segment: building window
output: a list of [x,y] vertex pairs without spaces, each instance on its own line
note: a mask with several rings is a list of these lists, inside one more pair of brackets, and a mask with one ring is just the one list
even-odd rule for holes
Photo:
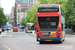
[[18,14],[18,24],[20,20],[20,16]]
[[25,7],[25,5],[22,6]]
[[23,3],[26,3],[26,0],[23,0]]
[[20,0],[18,0],[18,3],[20,3]]
[[20,9],[18,9],[18,12],[20,12]]
[[27,0],[27,3],[29,3],[29,0]]
[[32,0],[35,1],[39,1],[37,0]]
[[19,17],[20,17],[18,14],[18,19],[19,21]]
[[27,6],[29,6],[28,4]]
[[27,6],[25,5],[21,6],[24,8]]
[[29,3],[31,1],[29,0],[16,0],[16,3]]
[[18,3],[17,7],[21,7],[20,3],[19,5]]
[[33,0],[30,1],[33,2]]
[[28,1],[29,0],[26,0],[26,4]]
[[23,3],[23,0],[20,0],[20,3]]

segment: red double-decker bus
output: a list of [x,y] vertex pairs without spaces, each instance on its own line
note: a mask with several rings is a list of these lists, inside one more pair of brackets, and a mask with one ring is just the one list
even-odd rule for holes
[[64,10],[59,6],[61,5],[55,4],[48,4],[44,5],[39,5],[37,9],[37,23],[36,30],[37,38],[37,42],[38,40],[40,44],[41,43],[45,41],[58,41],[62,43],[63,40],[64,42],[65,38],[65,23],[64,14]]

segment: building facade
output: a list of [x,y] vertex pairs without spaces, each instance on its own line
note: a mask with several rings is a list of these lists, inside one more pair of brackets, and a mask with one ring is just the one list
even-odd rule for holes
[[30,8],[33,8],[34,5],[39,3],[38,0],[30,0]]
[[17,26],[21,24],[21,20],[26,17],[27,13],[26,14],[26,10],[30,9],[30,0],[16,0],[15,5],[15,16],[14,20],[15,18],[15,23]]
[[13,5],[11,13],[11,18],[14,19],[15,7]]
[[20,25],[22,19],[26,17],[27,13],[26,14],[26,10],[28,10],[28,8],[22,7],[18,4],[17,10],[16,14],[17,12],[17,17],[16,21],[17,19],[17,24]]
[[[17,26],[21,24],[22,19],[26,17],[27,13],[26,14],[26,10],[28,10],[33,7],[33,5],[37,4],[38,2],[37,1],[39,0],[15,0],[15,19],[14,17],[15,26]],[[34,3],[34,1],[35,1],[35,2]]]
[[39,3],[39,1],[33,1],[33,6]]

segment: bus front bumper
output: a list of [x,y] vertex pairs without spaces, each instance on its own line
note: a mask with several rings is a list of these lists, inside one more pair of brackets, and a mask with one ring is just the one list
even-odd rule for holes
[[37,41],[61,41],[61,38],[57,37],[58,38],[37,38]]

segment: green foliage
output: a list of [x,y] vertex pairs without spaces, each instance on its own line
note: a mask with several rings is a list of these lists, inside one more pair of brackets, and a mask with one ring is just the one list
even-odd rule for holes
[[5,23],[8,21],[5,15],[4,16],[3,8],[0,8],[0,27],[7,24]]
[[31,9],[27,10],[27,14],[26,18],[23,19],[21,23],[24,24],[30,22],[31,23],[35,23],[36,25],[36,19],[37,11],[37,7],[40,3],[36,5]]
[[65,1],[63,0],[40,0],[38,1],[42,4],[61,4]]
[[40,4],[48,4],[50,1],[51,0],[39,0]]
[[[66,0],[63,4],[63,6],[62,6],[64,10],[66,23],[69,24],[70,21],[73,20],[75,21],[75,0]],[[75,24],[74,22],[73,24]]]

